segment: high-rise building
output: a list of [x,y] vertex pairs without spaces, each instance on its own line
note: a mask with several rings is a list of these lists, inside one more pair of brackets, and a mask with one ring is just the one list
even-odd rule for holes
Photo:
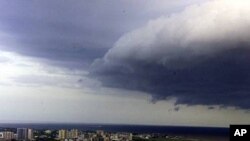
[[9,140],[14,139],[14,133],[9,131],[4,131],[3,134],[4,134],[4,138],[5,140]]
[[104,131],[102,130],[98,130],[96,131],[97,135],[103,136],[104,135]]
[[28,129],[28,140],[33,140],[33,129]]
[[70,134],[69,138],[77,138],[78,136],[78,130],[76,129],[72,129],[71,131],[70,129]]
[[61,140],[63,140],[67,138],[67,130],[62,129],[58,131],[59,135],[58,133],[58,138]]
[[28,138],[28,132],[27,128],[17,128],[17,140],[24,141],[26,141]]
[[131,133],[129,133],[129,140],[132,141],[133,139],[133,134]]

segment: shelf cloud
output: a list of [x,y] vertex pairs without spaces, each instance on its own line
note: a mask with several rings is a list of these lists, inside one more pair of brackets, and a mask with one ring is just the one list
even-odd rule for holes
[[250,10],[248,6],[250,2],[246,0],[239,1],[227,0],[218,0],[216,1],[211,1],[198,5],[187,7],[184,11],[167,16],[163,16],[150,21],[144,26],[127,33],[121,37],[105,55],[103,58],[96,59],[92,65],[90,75],[95,78],[101,81],[104,86],[140,91],[152,94],[153,101],[164,100],[171,98],[176,98],[176,104],[197,105],[212,105],[231,106],[246,109],[250,109],[250,64]]

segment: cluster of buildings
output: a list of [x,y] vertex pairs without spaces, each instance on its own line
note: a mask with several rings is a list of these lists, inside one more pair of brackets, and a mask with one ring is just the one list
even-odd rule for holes
[[87,132],[83,131],[79,131],[78,129],[65,130],[67,129],[55,130],[41,130],[33,131],[33,129],[25,128],[19,128],[15,129],[11,130],[5,130],[0,132],[0,141],[33,141],[43,139],[41,140],[46,140],[48,139],[56,141],[132,141],[132,137],[133,137],[132,133],[128,133],[124,132],[120,133],[115,133],[105,132],[102,130],[98,130],[94,132],[92,131]]
[[12,140],[25,141],[30,141],[34,140],[33,133],[33,129],[23,128],[17,128],[17,132],[15,133],[11,131],[4,131],[0,132],[0,141],[8,141]]
[[67,139],[77,139],[79,134],[78,130],[76,129],[67,130],[61,129],[63,130],[59,130],[58,133],[58,139],[62,140]]
[[95,132],[80,132],[76,129],[68,130],[66,130],[63,129],[58,131],[58,140],[63,141],[132,141],[132,137],[133,137],[132,133],[109,133],[105,132],[102,130],[98,130]]

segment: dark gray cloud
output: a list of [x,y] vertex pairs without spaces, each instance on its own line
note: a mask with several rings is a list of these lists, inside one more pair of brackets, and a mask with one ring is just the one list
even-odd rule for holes
[[92,65],[91,76],[100,80],[104,86],[143,91],[152,94],[154,101],[172,98],[176,98],[176,104],[199,105],[211,105],[232,106],[246,109],[250,109],[250,68],[249,64],[250,56],[250,36],[249,32],[250,22],[250,10],[246,5],[250,3],[246,1],[238,2],[225,0],[208,2],[199,6],[195,5],[188,8],[182,12],[168,17],[164,17],[151,21],[145,26],[128,33],[121,37],[102,59],[96,60]]
[[[68,67],[77,68],[87,66],[96,58],[102,57],[105,53],[122,34],[140,25],[149,19],[153,18],[164,13],[170,13],[170,11],[177,11],[194,0],[182,2],[164,2],[165,6],[159,7],[161,4],[151,1],[143,4],[139,1],[128,1],[124,0],[120,1],[116,1],[112,0],[106,1],[93,0],[89,1],[82,0],[70,1],[65,1],[57,0],[51,1],[47,0],[41,1],[10,1],[4,0],[0,2],[0,36],[1,42],[0,49],[18,53],[29,56],[48,59],[50,63]],[[138,10],[138,5],[140,5],[140,8],[145,10]],[[177,5],[172,8],[171,5]]]
[[113,37],[113,34],[109,34],[109,32],[101,31],[99,30],[104,30],[96,27],[92,24],[84,21],[88,21],[84,14],[82,15],[81,19],[75,19],[75,16],[80,16],[84,11],[84,10],[80,13],[69,8],[70,6],[78,8],[77,3],[69,5],[65,2],[60,3],[59,1],[51,2],[39,2],[31,1],[33,2],[26,1],[14,3],[2,1],[1,3],[0,28],[1,33],[5,33],[1,37],[1,50],[5,50],[15,52],[34,57],[38,57],[45,58],[60,65],[66,65],[72,67],[81,67],[85,66],[94,59],[103,55],[106,49]]

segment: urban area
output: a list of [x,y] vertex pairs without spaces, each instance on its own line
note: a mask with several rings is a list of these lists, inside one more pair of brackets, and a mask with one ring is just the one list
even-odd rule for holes
[[102,130],[92,131],[82,131],[77,129],[73,129],[67,130],[68,129],[53,130],[41,129],[37,130],[28,128],[1,128],[0,131],[0,141],[133,141],[166,141],[189,141],[191,140],[184,139],[178,136],[169,136],[162,134],[140,134],[124,132],[106,132]]

